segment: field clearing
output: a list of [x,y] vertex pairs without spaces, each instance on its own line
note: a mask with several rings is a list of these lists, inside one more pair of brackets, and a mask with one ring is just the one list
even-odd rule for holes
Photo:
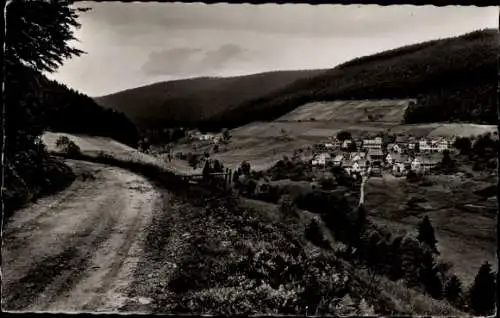
[[428,124],[423,124],[401,125],[391,128],[391,132],[399,134],[403,134],[417,136],[439,137],[441,136],[446,137],[450,136],[465,137],[480,135],[489,132],[493,134],[499,130],[496,125],[485,125],[461,123],[430,123]]
[[[479,179],[463,179],[453,176],[432,176],[433,185],[426,187],[415,184],[408,184],[405,179],[387,178],[371,178],[366,186],[366,196],[365,203],[368,210],[375,223],[387,226],[392,231],[406,230],[416,234],[417,224],[424,215],[428,215],[435,229],[438,246],[442,259],[453,263],[453,270],[467,286],[472,282],[482,262],[489,261],[496,269],[497,263],[495,254],[496,246],[496,203],[482,201],[480,197],[475,195],[471,190],[485,187],[495,183],[495,177]],[[412,197],[424,198],[424,202],[420,203],[415,206],[407,206],[408,200]],[[463,206],[472,203],[485,207],[475,212],[469,211]]]
[[364,100],[315,102],[306,104],[279,118],[278,121],[297,121],[310,120],[313,118],[318,121],[329,121],[333,120],[355,122],[367,122],[371,121],[367,115],[373,116],[378,121],[398,124],[402,122],[408,105],[411,100],[387,100]]

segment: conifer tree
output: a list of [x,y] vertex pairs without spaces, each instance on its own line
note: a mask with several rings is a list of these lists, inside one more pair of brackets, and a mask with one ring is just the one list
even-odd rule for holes
[[444,293],[445,297],[449,302],[453,304],[458,305],[462,296],[463,291],[462,288],[462,284],[459,278],[455,275],[453,275],[448,281],[446,284]]
[[495,290],[496,286],[495,281],[495,275],[490,264],[488,262],[484,262],[480,268],[476,276],[473,284],[470,289],[469,293],[470,299],[470,307],[475,315],[492,315],[495,310]]
[[436,244],[437,242],[436,237],[435,239],[434,229],[427,215],[426,215],[420,223],[419,222],[418,229],[418,234],[417,238],[421,243],[425,245],[434,253],[439,254]]

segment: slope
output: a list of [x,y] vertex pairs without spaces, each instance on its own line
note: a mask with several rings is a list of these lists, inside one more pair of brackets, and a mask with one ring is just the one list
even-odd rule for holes
[[446,121],[460,121],[480,123],[496,123],[497,56],[499,39],[497,30],[481,30],[453,38],[441,39],[408,46],[353,60],[311,78],[299,80],[286,87],[259,99],[241,103],[225,112],[220,116],[211,118],[212,122],[237,127],[253,121],[273,120],[306,103],[318,101],[330,101],[342,99],[396,99],[417,98],[418,103],[407,110],[404,123],[412,123]]
[[127,90],[109,95],[93,98],[97,103],[105,107],[124,112],[135,124],[142,128],[187,124],[204,121],[228,109],[235,109],[242,103],[247,102],[283,87],[298,79],[313,77],[323,71],[317,70],[308,70],[306,71],[280,71],[233,77],[222,78],[212,77],[214,78],[205,77],[163,82]]

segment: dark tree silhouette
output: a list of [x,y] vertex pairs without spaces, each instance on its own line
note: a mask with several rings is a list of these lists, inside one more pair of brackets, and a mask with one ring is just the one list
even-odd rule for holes
[[439,254],[436,244],[437,242],[436,237],[435,239],[434,229],[427,215],[426,215],[420,223],[419,222],[418,229],[418,234],[417,239],[422,243],[428,247],[434,253]]
[[[73,30],[79,27],[77,16],[86,9],[72,9],[69,5],[73,2],[65,1],[12,1],[6,6],[5,13],[6,24],[4,62],[4,99],[5,107],[2,115],[5,138],[2,151],[4,155],[2,165],[8,167],[5,173],[5,183],[12,185],[1,195],[5,202],[11,200],[22,200],[38,193],[38,189],[47,189],[57,183],[53,178],[57,169],[49,168],[48,161],[54,166],[54,160],[48,157],[44,148],[39,146],[37,141],[47,125],[43,120],[45,116],[45,102],[49,94],[43,88],[47,80],[40,72],[55,72],[65,59],[81,55],[83,52],[71,46],[70,41],[74,39]],[[15,182],[24,184],[23,189],[14,187]],[[70,170],[60,164],[56,164],[61,170]],[[9,209],[12,205],[7,202]]]
[[212,172],[212,168],[208,159],[207,161],[206,159],[204,167],[202,172],[203,178],[204,181],[207,182],[209,181],[210,173]]
[[457,137],[453,145],[455,148],[459,150],[460,154],[464,154],[462,155],[468,154],[470,153],[472,146],[472,144],[470,138],[464,137]]
[[446,172],[454,172],[456,169],[456,164],[455,160],[452,159],[448,150],[443,151],[443,155],[442,159],[440,163],[442,169]]
[[452,275],[446,284],[445,289],[445,293],[444,291],[445,298],[453,304],[458,305],[462,297],[463,290],[462,289],[462,284],[460,280],[456,275]]
[[470,307],[475,315],[492,315],[495,310],[495,301],[496,299],[495,294],[496,288],[495,279],[495,275],[490,264],[488,262],[484,262],[480,268],[471,287],[469,294],[470,294]]
[[337,135],[337,139],[341,141],[343,141],[348,140],[352,138],[351,133],[347,131],[340,131]]
[[243,161],[240,166],[241,171],[243,175],[249,176],[250,174],[251,168],[250,163],[246,162],[248,161]]

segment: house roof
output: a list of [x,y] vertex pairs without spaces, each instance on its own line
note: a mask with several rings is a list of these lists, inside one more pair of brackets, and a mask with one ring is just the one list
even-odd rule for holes
[[370,156],[377,155],[383,155],[383,154],[382,150],[378,149],[371,149],[368,151],[368,155],[372,155]]
[[334,158],[334,161],[339,161],[343,160],[344,157],[341,153],[340,155],[336,155]]

